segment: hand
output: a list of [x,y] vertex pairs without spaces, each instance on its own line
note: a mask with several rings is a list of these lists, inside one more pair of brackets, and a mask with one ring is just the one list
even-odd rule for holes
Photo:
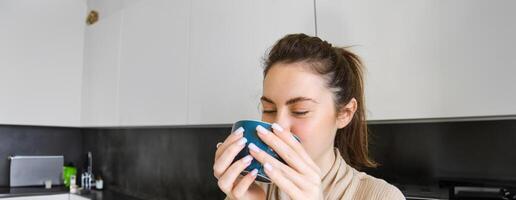
[[274,183],[284,192],[289,195],[291,199],[312,199],[323,199],[321,180],[321,172],[319,168],[304,149],[300,143],[293,137],[292,133],[288,131],[284,131],[282,127],[275,123],[272,125],[274,133],[260,126],[257,128],[258,136],[278,154],[289,165],[286,165],[258,148],[252,142],[249,146],[251,155],[264,165],[265,172]]
[[238,175],[252,162],[252,156],[247,156],[239,160],[232,164],[232,162],[240,151],[244,148],[247,141],[243,136],[244,128],[240,128],[228,136],[223,143],[217,144],[217,150],[215,154],[215,161],[213,167],[214,175],[218,180],[218,187],[231,199],[265,199],[265,192],[254,182],[258,170],[254,170],[243,177]]

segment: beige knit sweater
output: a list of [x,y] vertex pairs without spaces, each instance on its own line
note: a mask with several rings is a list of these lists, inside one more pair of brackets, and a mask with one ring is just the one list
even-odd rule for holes
[[[346,199],[357,200],[394,199],[396,200],[405,198],[399,189],[381,179],[376,178],[359,171],[348,165],[346,163],[340,154],[338,149],[335,147],[335,161],[326,175],[322,178],[322,183],[324,198],[326,200]],[[286,194],[273,184],[269,184],[267,192],[267,199],[271,200],[290,199]]]
[[[402,193],[394,186],[381,179],[375,178],[363,172],[360,172],[348,165],[346,163],[340,154],[337,148],[334,149],[336,159],[334,163],[327,174],[323,177],[322,182],[323,192],[325,200],[401,200],[405,199]],[[274,184],[268,184],[266,185],[262,185],[267,193],[267,200],[284,200],[291,199]]]

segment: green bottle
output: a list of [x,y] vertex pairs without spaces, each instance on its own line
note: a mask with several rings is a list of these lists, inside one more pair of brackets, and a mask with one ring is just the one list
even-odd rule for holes
[[73,163],[69,163],[68,166],[64,166],[63,169],[63,175],[64,183],[66,187],[70,187],[70,178],[72,175],[76,175],[77,171],[77,170],[73,165]]

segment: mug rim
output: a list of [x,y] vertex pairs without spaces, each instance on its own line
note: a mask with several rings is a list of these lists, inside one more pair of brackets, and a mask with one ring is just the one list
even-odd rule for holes
[[250,119],[242,119],[244,120],[239,120],[233,123],[234,124],[238,123],[239,122],[246,121],[250,121],[264,123],[270,125],[272,125],[272,123],[266,122],[260,120]]
[[[232,130],[236,129],[235,128],[236,123],[242,122],[245,121],[249,121],[253,122],[264,123],[268,125],[272,126],[273,123],[270,123],[258,120],[250,119],[242,119],[244,120],[239,120],[233,123],[232,126]],[[300,142],[300,140],[298,136],[292,133],[292,134],[296,139],[297,140]]]
[[233,123],[232,126],[232,130],[235,130],[236,127],[235,126],[237,123],[242,122],[254,122],[268,124],[266,125],[272,126],[272,124],[270,123],[258,120],[250,119],[242,119],[244,120],[239,120]]

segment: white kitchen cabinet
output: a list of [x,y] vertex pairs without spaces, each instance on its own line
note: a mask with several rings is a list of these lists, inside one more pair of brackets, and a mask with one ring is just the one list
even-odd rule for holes
[[516,23],[514,23],[516,2],[507,0],[494,2],[477,0],[439,1],[432,0],[416,1],[405,0],[396,2],[352,0],[339,1],[327,0],[316,0],[316,7],[318,30],[318,36],[340,46],[356,45],[353,49],[364,59],[367,68],[366,97],[369,120],[388,120],[469,117],[516,116],[516,79],[514,75],[516,71]]
[[85,1],[53,0],[38,1],[26,0],[1,0],[0,6],[0,124],[35,125],[68,126],[80,126],[81,94],[84,34],[84,18],[86,10]]
[[[163,0],[141,1],[123,1],[120,17],[115,6],[98,3],[88,3],[90,8],[95,9],[93,5],[98,5],[101,18],[99,22],[87,28],[86,37],[85,80],[83,110],[83,126],[133,126],[223,124],[231,123],[238,119],[259,117],[259,98],[261,94],[262,78],[262,59],[267,49],[273,45],[276,40],[288,33],[302,32],[313,35],[315,27],[313,1],[261,1],[257,2],[249,1],[167,1]],[[109,19],[103,19],[102,7],[110,13]]]
[[169,125],[185,125],[187,118],[187,86],[189,22],[190,2],[185,0],[158,0],[136,1],[124,1],[120,43],[120,58],[118,103],[119,125],[124,126]]
[[99,14],[99,21],[91,25],[85,27],[84,61],[82,97],[82,109],[81,116],[82,126],[86,127],[91,126],[114,126],[118,125],[118,92],[120,42],[122,15],[122,0],[116,0],[104,1],[102,0],[87,0],[88,10],[96,10]]
[[260,117],[259,106],[262,84],[262,61],[267,50],[279,39],[288,33],[297,33],[302,32],[313,36],[315,31],[314,12],[314,1],[308,0],[296,1],[292,0],[284,1],[265,0],[261,1],[236,1],[226,0],[220,1],[192,0],[189,33],[190,48],[188,50],[189,54],[188,93],[188,124],[193,125],[222,124],[229,124],[241,119],[255,119]]
[[[54,195],[47,195],[31,196],[13,197],[6,198],[2,198],[2,200],[72,200],[69,196],[72,196],[68,194],[56,194]],[[73,200],[81,200],[82,199],[73,199]]]

